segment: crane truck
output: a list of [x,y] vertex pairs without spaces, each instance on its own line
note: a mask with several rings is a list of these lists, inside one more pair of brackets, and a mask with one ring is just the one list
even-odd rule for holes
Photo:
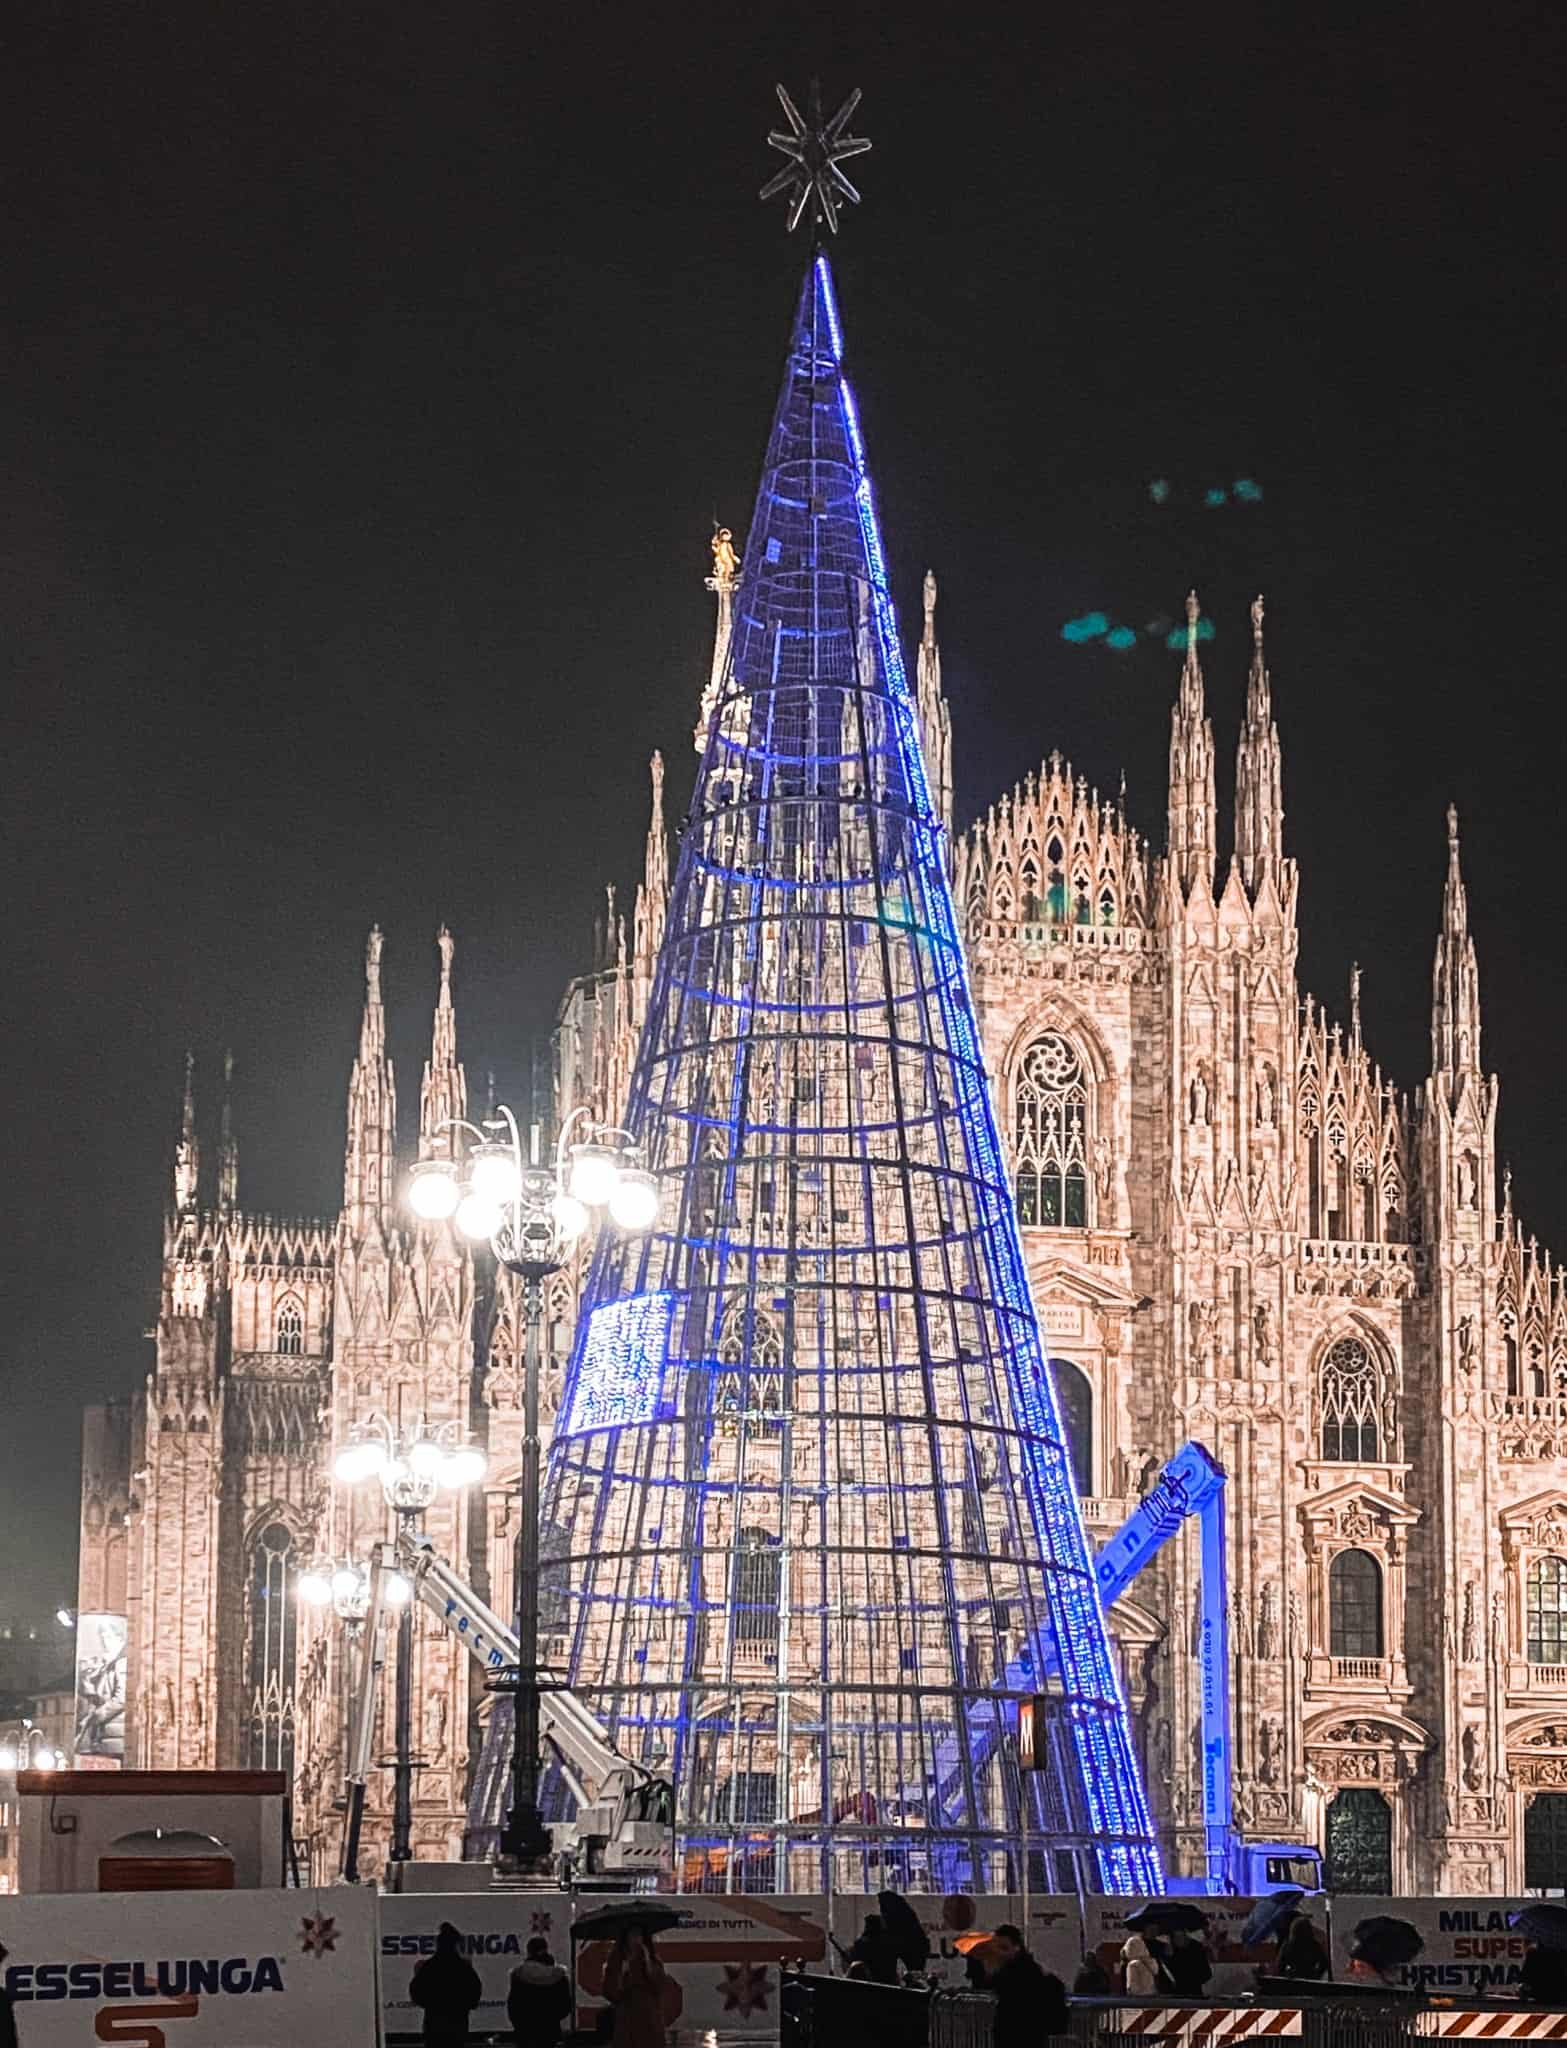
[[[1105,1613],[1190,1516],[1196,1516],[1200,1531],[1199,1656],[1201,1679],[1202,1783],[1206,1874],[1195,1888],[1210,1894],[1254,1895],[1282,1886],[1321,1889],[1321,1853],[1307,1845],[1242,1839],[1235,1831],[1231,1790],[1230,1671],[1224,1469],[1201,1444],[1191,1440],[1168,1461],[1145,1498],[1097,1554],[1094,1568]],[[1171,1890],[1188,1889],[1187,1880],[1169,1880]]]
[[[545,1677],[540,1709],[540,1735],[577,1804],[574,1819],[549,1827],[563,1877],[600,1877],[630,1883],[671,1870],[673,1795],[670,1783],[618,1751],[597,1719],[574,1694]],[[363,1651],[349,1752],[349,1824],[345,1836],[345,1874],[355,1868],[360,1818],[369,1774],[381,1670],[380,1627],[394,1579],[401,1581],[494,1679],[501,1680],[519,1664],[519,1646],[515,1634],[451,1568],[426,1537],[405,1530],[373,1549]]]

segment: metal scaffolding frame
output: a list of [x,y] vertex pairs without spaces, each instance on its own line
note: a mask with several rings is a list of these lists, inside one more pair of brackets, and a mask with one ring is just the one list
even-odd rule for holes
[[[595,1254],[551,1448],[544,1505],[541,1613],[546,1654],[623,1750],[675,1778],[681,1882],[755,1891],[1009,1890],[1029,1884],[1157,1893],[1163,1884],[1054,1394],[1031,1301],[947,875],[946,848],[927,785],[828,263],[816,253],[803,285],[737,594],[729,656],[683,838],[627,1119],[663,1192],[660,1223],[642,1239],[607,1236]],[[1046,1697],[1045,1769],[1018,1769],[1017,1702]]]

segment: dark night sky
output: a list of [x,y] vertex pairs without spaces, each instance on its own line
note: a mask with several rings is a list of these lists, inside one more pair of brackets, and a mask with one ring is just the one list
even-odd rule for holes
[[[334,1206],[365,926],[382,921],[406,1128],[432,993],[436,921],[457,930],[460,1028],[469,1066],[514,1088],[585,943],[604,879],[635,879],[650,748],[666,747],[677,807],[690,789],[688,733],[710,643],[709,518],[746,524],[802,253],[757,206],[774,77],[864,89],[865,193],[837,251],[850,350],[907,626],[926,562],[936,566],[964,818],[1057,744],[1158,836],[1175,659],[1147,640],[1125,655],[1065,645],[1060,623],[1094,606],[1139,626],[1198,586],[1218,628],[1205,655],[1226,806],[1245,671],[1245,601],[1263,587],[1301,901],[1303,979],[1339,1008],[1351,959],[1364,962],[1367,1037],[1401,1084],[1421,1077],[1448,798],[1459,801],[1503,1136],[1525,1222],[1566,1247],[1555,715],[1561,655],[1561,11],[1499,0],[1450,39],[1435,11],[1134,7],[853,11],[588,8],[570,14],[484,0],[84,6],[64,0],[9,19],[0,204],[0,592],[5,662],[5,1128],[0,1611],[72,1596],[79,1404],[134,1387],[149,1363],[159,1225],[184,1045],[195,1045],[209,1093],[224,1042],[236,1049],[244,1200],[293,1212]],[[1202,510],[1205,485],[1257,477],[1261,507]]]

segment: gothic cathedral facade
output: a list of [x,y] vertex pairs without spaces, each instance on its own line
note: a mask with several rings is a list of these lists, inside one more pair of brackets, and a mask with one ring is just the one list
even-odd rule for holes
[[[1090,1534],[1109,1536],[1180,1444],[1198,1439],[1227,1469],[1236,1821],[1251,1839],[1316,1841],[1342,1889],[1498,1893],[1567,1885],[1567,1296],[1549,1258],[1520,1230],[1495,1158],[1496,1080],[1483,1071],[1477,972],[1452,813],[1432,997],[1430,1072],[1411,1096],[1386,1081],[1363,1042],[1357,981],[1341,1021],[1296,985],[1296,865],[1285,855],[1280,755],[1257,603],[1230,857],[1218,847],[1213,758],[1193,599],[1171,738],[1167,841],[1161,856],[1055,754],[953,845],[954,884],[1039,1315],[1053,1363]],[[130,1643],[126,1762],[155,1769],[278,1764],[292,1771],[301,1858],[318,1880],[338,1863],[351,1640],[341,1623],[298,1602],[297,1572],[317,1558],[362,1556],[386,1532],[376,1490],[333,1485],[332,1455],[370,1413],[456,1423],[489,1455],[484,1488],[431,1510],[429,1535],[500,1612],[510,1612],[521,1423],[521,1304],[441,1226],[416,1225],[400,1202],[395,1101],[375,932],[349,1092],[343,1206],[334,1219],[287,1220],[243,1210],[226,1095],[215,1172],[205,1176],[189,1076],[165,1233],[155,1361],[142,1391],[85,1419],[80,1607],[126,1616]],[[1202,1868],[1195,1532],[1170,1547],[1110,1617],[1170,1867]],[[611,904],[593,969],[567,992],[556,1033],[555,1112],[623,1102],[662,931],[669,872],[658,758],[652,821],[630,929]],[[416,1633],[415,1854],[458,1857],[486,1699],[460,1650],[422,1613]],[[443,1156],[466,1099],[452,997],[452,941],[443,931],[431,1046],[420,1089],[417,1155]],[[951,814],[951,733],[927,577],[917,689],[932,790]],[[547,1302],[546,1414],[572,1341],[576,1275],[561,1274]],[[390,1799],[372,1783],[362,1868],[385,1857]],[[734,563],[716,559],[716,679],[725,659]]]

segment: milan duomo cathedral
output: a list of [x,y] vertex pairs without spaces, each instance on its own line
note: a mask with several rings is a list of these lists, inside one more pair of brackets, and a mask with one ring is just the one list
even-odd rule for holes
[[[1194,601],[1173,716],[1162,852],[1054,752],[952,845],[953,884],[1029,1273],[1090,1536],[1111,1534],[1181,1443],[1197,1438],[1228,1470],[1235,1817],[1250,1838],[1317,1842],[1337,1887],[1481,1894],[1567,1884],[1567,1308],[1559,1274],[1518,1223],[1494,1153],[1497,1082],[1482,1066],[1480,991],[1452,811],[1431,865],[1446,861],[1432,979],[1430,1071],[1409,1094],[1384,1077],[1364,1038],[1357,976],[1340,1017],[1296,984],[1298,870],[1286,852],[1280,752],[1258,600],[1229,844],[1224,846]],[[347,1105],[342,1209],[332,1217],[290,1220],[245,1209],[226,1088],[215,1159],[202,1142],[189,1074],[173,1166],[153,1364],[143,1389],[85,1421],[80,1608],[126,1618],[130,1644],[125,1762],[153,1769],[281,1765],[294,1773],[296,1838],[315,1877],[333,1873],[340,1851],[349,1646],[341,1623],[296,1601],[296,1572],[316,1558],[363,1556],[386,1532],[380,1503],[328,1476],[353,1423],[375,1412],[459,1423],[488,1453],[485,1487],[430,1511],[428,1533],[500,1612],[510,1612],[520,1431],[520,1304],[446,1227],[415,1224],[399,1187],[413,1156],[445,1155],[444,1121],[465,1111],[449,935],[443,930],[415,1141],[399,1146],[379,931],[371,933]],[[1202,1869],[1195,1534],[1173,1543],[1109,1618],[1167,1867]],[[556,1116],[584,1103],[612,1121],[625,1099],[670,897],[662,764],[655,756],[646,866],[629,923],[610,910],[594,968],[566,991],[555,1041]],[[417,1634],[415,1854],[456,1858],[488,1702],[461,1651],[421,1612]],[[932,796],[950,826],[951,730],[927,576],[916,690]],[[545,1413],[558,1401],[581,1273],[550,1283]],[[727,532],[713,545],[718,627],[699,745],[723,675],[738,566]],[[381,1771],[371,1783],[364,1867],[385,1857],[390,1797]]]

